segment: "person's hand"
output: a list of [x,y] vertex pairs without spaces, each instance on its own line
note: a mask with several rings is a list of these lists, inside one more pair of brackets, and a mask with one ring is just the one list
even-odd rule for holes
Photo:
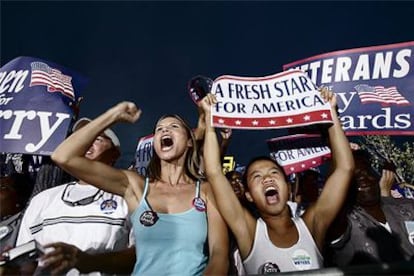
[[5,258],[6,254],[5,253],[14,247],[11,247],[13,246],[7,245],[3,248],[3,250],[4,251],[0,252],[0,261],[4,261],[6,260],[6,256]]
[[391,188],[394,182],[395,178],[395,174],[393,171],[385,169],[383,169],[381,178],[379,182],[381,192],[381,196],[386,196],[386,197],[391,195]]
[[225,140],[229,140],[231,137],[232,133],[232,129],[228,128],[221,128],[219,131],[222,139]]
[[217,103],[217,100],[214,94],[208,93],[198,104],[202,109],[205,113],[210,113],[210,107]]
[[355,150],[360,150],[360,146],[356,143],[351,142],[349,143],[351,150],[357,151]]
[[140,117],[142,112],[140,108],[139,108],[132,102],[125,101],[118,104],[111,109],[111,110],[115,115],[117,119],[117,121],[122,122],[126,122],[133,123],[137,121]]
[[330,89],[328,87],[324,86],[323,86],[318,89],[321,94],[321,96],[325,101],[330,103],[331,108],[336,108],[337,104],[336,94]]
[[46,250],[47,253],[42,256],[39,260],[39,265],[43,270],[47,271],[52,275],[60,275],[65,273],[71,269],[75,268],[80,259],[87,255],[87,254],[75,246],[65,243],[59,242],[57,243],[51,243],[44,246],[45,249],[52,248],[54,250]]

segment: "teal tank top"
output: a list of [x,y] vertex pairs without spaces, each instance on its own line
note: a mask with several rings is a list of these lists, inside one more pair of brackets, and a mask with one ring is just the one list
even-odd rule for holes
[[146,199],[146,197],[149,187],[149,181],[146,177],[143,196],[139,205],[131,215],[131,219],[135,238],[137,259],[134,268],[133,275],[202,275],[208,262],[207,241],[207,224],[206,205],[200,196],[200,182],[196,181],[196,192],[193,207],[186,211],[174,214],[156,213],[152,210]]

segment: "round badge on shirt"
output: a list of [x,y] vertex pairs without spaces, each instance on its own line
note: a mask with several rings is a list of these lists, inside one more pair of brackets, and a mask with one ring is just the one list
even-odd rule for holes
[[116,201],[112,199],[108,199],[103,201],[100,206],[101,210],[102,211],[106,214],[109,214],[114,212],[117,208],[117,203]]
[[280,272],[280,268],[279,267],[276,263],[268,262],[264,264],[263,264],[260,269],[260,274],[269,274],[278,273]]
[[292,261],[295,267],[299,270],[307,270],[311,268],[312,266],[312,260],[310,255],[306,250],[300,249],[296,249],[292,255]]
[[142,213],[140,217],[140,223],[145,226],[152,226],[156,223],[159,218],[156,212],[149,210],[147,210]]
[[204,212],[206,209],[206,204],[202,198],[198,197],[197,197],[193,199],[193,205],[197,211]]

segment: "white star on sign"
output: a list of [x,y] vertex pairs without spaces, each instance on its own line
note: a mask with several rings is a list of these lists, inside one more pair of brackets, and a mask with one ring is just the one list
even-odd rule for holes
[[294,167],[290,167],[290,170],[293,171],[294,171]]
[[301,167],[304,168],[305,168],[306,165],[305,164],[301,164]]
[[218,123],[223,124],[225,122],[224,119],[220,119],[219,118]]
[[235,123],[237,125],[241,125],[242,122],[240,120],[236,120]]
[[293,121],[293,119],[291,118],[289,118],[285,121],[288,123],[292,123]]
[[329,116],[325,113],[322,113],[321,116],[321,117],[325,119]]
[[304,121],[309,121],[310,120],[310,116],[308,115],[307,115],[303,117]]
[[252,122],[253,125],[258,125],[260,123],[256,120],[255,120],[253,121]]
[[312,161],[312,164],[316,164],[316,161]]
[[269,124],[272,125],[276,124],[276,121],[275,120],[271,120],[270,119]]

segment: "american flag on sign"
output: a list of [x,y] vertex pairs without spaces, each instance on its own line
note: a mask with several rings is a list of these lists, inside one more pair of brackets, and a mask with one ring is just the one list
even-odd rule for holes
[[74,99],[75,97],[73,87],[71,81],[72,77],[62,74],[62,72],[56,69],[49,67],[46,63],[40,62],[32,62],[31,65],[32,70],[30,86],[43,85],[47,85],[47,92],[59,92],[68,97]]
[[397,90],[396,86],[393,86],[386,88],[383,86],[370,86],[366,84],[363,84],[355,86],[355,90],[357,91],[360,98],[362,104],[371,103],[375,102],[380,103],[384,105],[410,105],[410,102],[403,97]]

